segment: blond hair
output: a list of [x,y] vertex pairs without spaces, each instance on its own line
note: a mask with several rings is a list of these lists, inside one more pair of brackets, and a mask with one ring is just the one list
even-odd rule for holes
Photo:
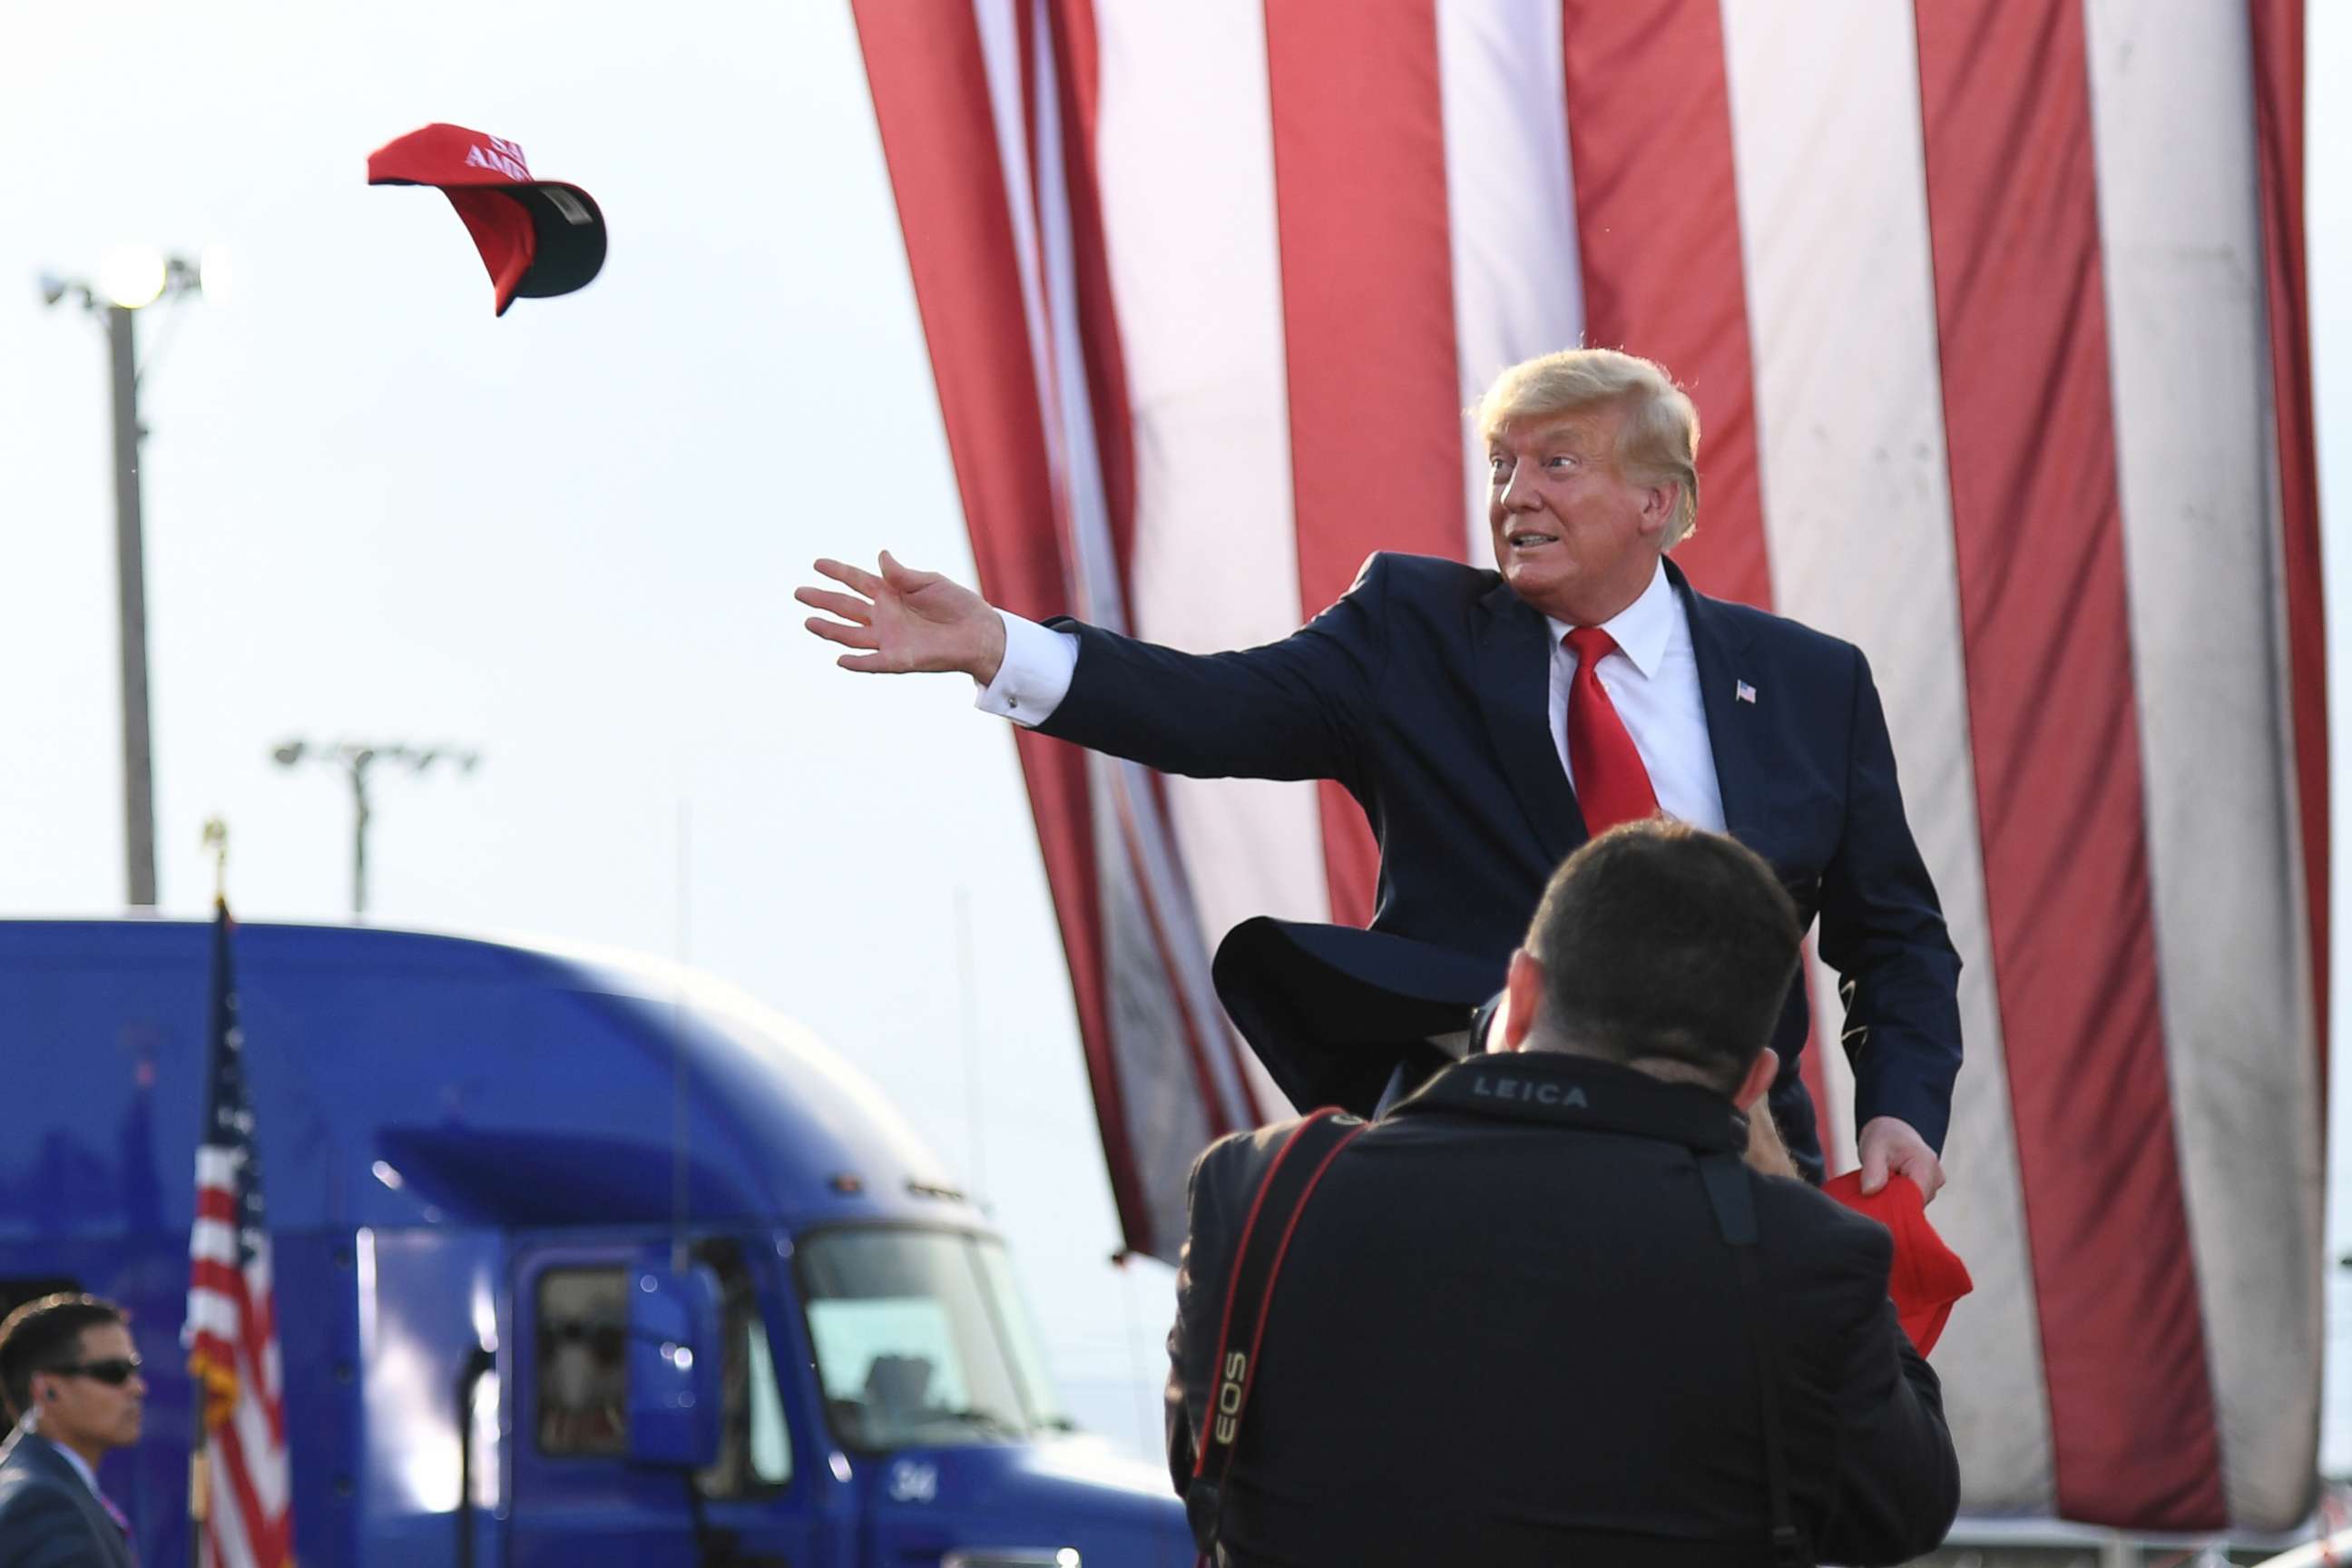
[[1509,422],[1614,409],[1622,414],[1613,458],[1624,478],[1637,486],[1675,484],[1680,494],[1664,545],[1671,550],[1694,530],[1697,512],[1699,422],[1694,404],[1663,367],[1650,360],[1612,349],[1567,349],[1524,361],[1501,372],[1470,412],[1483,438],[1491,439]]

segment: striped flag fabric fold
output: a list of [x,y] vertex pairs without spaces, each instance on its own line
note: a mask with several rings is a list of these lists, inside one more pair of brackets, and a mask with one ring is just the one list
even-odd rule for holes
[[271,1263],[252,1105],[247,1090],[232,947],[235,925],[224,899],[216,903],[211,952],[205,1116],[196,1155],[194,1217],[190,1235],[190,1282],[184,1338],[195,1397],[202,1518],[194,1526],[197,1568],[285,1568],[292,1563],[291,1484]]
[[[1326,605],[1377,549],[1487,561],[1481,465],[1461,411],[1505,364],[1582,340],[1654,356],[1687,384],[1705,427],[1699,533],[1676,556],[1702,591],[1761,605],[1858,644],[1876,673],[1914,829],[1961,954],[1965,1049],[1935,1222],[1979,1282],[1937,1348],[1971,1512],[2179,1531],[2293,1528],[2316,1495],[2328,838],[2324,669],[2303,225],[2302,0],[852,0],[982,592],[1031,617],[1063,613],[1201,651],[1274,641]],[[1376,851],[1357,805],[1329,785],[1163,778],[1024,733],[1019,747],[1064,942],[1110,1180],[1128,1247],[1172,1258],[1191,1160],[1218,1132],[1287,1113],[1207,987],[1207,953],[1245,917],[1362,921],[1377,898]],[[1854,1160],[1838,978],[1812,960],[1814,1090],[1833,1172]]]

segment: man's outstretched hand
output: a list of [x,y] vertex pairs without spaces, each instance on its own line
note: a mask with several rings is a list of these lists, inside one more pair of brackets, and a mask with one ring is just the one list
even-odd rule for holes
[[907,569],[886,550],[879,555],[879,575],[828,558],[814,562],[815,572],[850,590],[845,593],[810,585],[795,589],[794,599],[828,616],[811,616],[803,623],[811,633],[856,651],[841,655],[835,662],[848,670],[887,673],[961,671],[984,685],[994,679],[1004,656],[1005,636],[1002,618],[979,595],[940,574]]

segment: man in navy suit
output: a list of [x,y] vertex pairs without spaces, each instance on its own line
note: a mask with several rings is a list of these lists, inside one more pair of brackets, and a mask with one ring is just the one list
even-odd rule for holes
[[[1904,1173],[1933,1197],[1960,1052],[1955,952],[1905,816],[1880,700],[1860,650],[1790,621],[1696,594],[1665,555],[1696,524],[1697,415],[1661,367],[1614,350],[1570,350],[1505,371],[1476,410],[1489,454],[1495,572],[1436,559],[1376,553],[1346,595],[1294,636],[1259,648],[1202,656],[1160,647],[1066,619],[1043,626],[996,611],[965,587],[882,556],[878,574],[825,560],[816,569],[851,591],[802,588],[812,632],[853,649],[838,662],[862,671],[961,670],[982,684],[981,707],[1089,747],[1183,775],[1337,779],[1366,810],[1382,852],[1371,931],[1259,921],[1237,928],[1220,950],[1216,978],[1228,1009],[1293,1101],[1369,1110],[1418,1037],[1462,1029],[1472,1004],[1498,991],[1507,958],[1553,868],[1598,830],[1655,810],[1734,836],[1772,864],[1845,986],[1865,1190]],[[1808,1036],[1807,996],[1794,986],[1772,1043],[1783,1065],[1769,1102],[1796,1161],[1818,1179],[1822,1150],[1796,1061]]]
[[99,1488],[95,1470],[106,1453],[139,1440],[145,1389],[135,1348],[120,1309],[97,1298],[68,1294],[47,1297],[18,1308],[0,1327],[0,1405],[16,1425],[0,1448],[0,1568],[135,1568],[127,1521]]

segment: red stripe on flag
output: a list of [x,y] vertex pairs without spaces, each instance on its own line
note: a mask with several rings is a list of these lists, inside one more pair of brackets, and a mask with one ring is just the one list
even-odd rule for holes
[[241,1269],[215,1260],[202,1259],[192,1263],[192,1289],[225,1300],[237,1319],[237,1342],[226,1341],[211,1331],[200,1331],[192,1351],[200,1363],[226,1367],[239,1378],[240,1400],[253,1399],[267,1419],[273,1440],[284,1446],[285,1434],[282,1399],[272,1398],[257,1381],[263,1348],[275,1342],[274,1298],[266,1292],[256,1300]]
[[[1563,0],[1563,66],[1588,343],[1624,349],[1661,363],[1690,395],[1701,420],[1701,510],[1697,531],[1674,550],[1675,560],[1701,592],[1769,609],[1773,601],[1760,482],[1757,414],[1727,69],[1718,0],[1658,0],[1637,7],[1614,0]],[[1823,1041],[1838,1038],[1837,1022],[1809,1014],[1809,1037],[1798,1068],[1812,1101],[1822,1152],[1832,1148]]]
[[1197,1016],[1177,961],[1170,926],[1154,884],[1147,870],[1133,804],[1122,789],[1118,801],[1122,837],[1136,874],[1137,894],[1181,1028],[1181,1042],[1199,1094],[1210,1142],[1236,1130],[1224,1095],[1220,1092],[1209,1054],[1212,1049],[1229,1049],[1229,1035],[1221,1017],[1204,1020]]
[[245,1280],[240,1269],[234,1264],[212,1258],[194,1258],[191,1264],[193,1289],[213,1291],[242,1309],[245,1299]]
[[[1369,17],[1357,0],[1267,0],[1265,16],[1287,360],[1290,432],[1302,612],[1318,613],[1347,589],[1370,550],[1389,549],[1458,558],[1462,552],[1463,449],[1441,90],[1433,0],[1399,0]],[[1333,919],[1362,924],[1373,912],[1378,853],[1359,809],[1336,784],[1319,791]]]
[[[1012,223],[1004,198],[984,57],[969,5],[914,6],[880,0],[853,0],[857,26],[982,592],[992,602],[1030,616],[1057,613],[1066,598],[1055,503]],[[1016,738],[1065,947],[1111,1185],[1129,1247],[1153,1251],[1150,1216],[1125,1132],[1129,1125],[1108,1027],[1099,889],[1083,753],[1024,730]],[[997,177],[972,180],[975,163]]]
[[2064,1518],[2147,1530],[2208,1531],[2226,1525],[2213,1394],[2173,1124],[2153,929],[2083,17],[2074,0],[1919,0],[1915,6],[1957,564],[1989,917],[2051,1415],[2056,1505]]
[[1664,364],[1698,405],[1701,421],[1702,508],[1697,533],[1675,550],[1675,559],[1702,592],[1766,607],[1772,603],[1759,480],[1755,396],[1719,0],[1564,0],[1563,15],[1565,86],[1588,342],[1643,355]]
[[2305,227],[2305,6],[2301,0],[2250,0],[2273,414],[2276,429],[2295,766],[2308,919],[2312,985],[2322,1089],[2312,1114],[2325,1105],[2328,1038],[2330,847],[2325,630]]
[[207,1186],[198,1189],[196,1199],[196,1217],[235,1226],[238,1220],[237,1204],[234,1194],[222,1188]]

